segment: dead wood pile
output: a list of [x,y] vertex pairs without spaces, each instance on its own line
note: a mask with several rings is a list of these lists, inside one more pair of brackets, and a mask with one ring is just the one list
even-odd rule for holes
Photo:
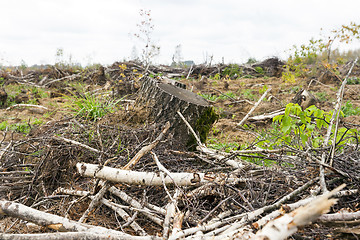
[[[133,110],[127,108],[125,114],[114,115],[94,123],[71,117],[58,121],[52,121],[35,129],[23,140],[1,140],[0,151],[0,196],[0,212],[3,216],[1,239],[198,239],[285,239],[289,237],[308,239],[340,238],[358,229],[360,168],[358,160],[360,156],[358,145],[348,146],[343,153],[334,155],[333,164],[326,161],[331,155],[328,146],[302,151],[289,148],[269,150],[259,149],[238,150],[227,153],[208,148],[198,140],[198,151],[188,152],[184,143],[168,134],[169,124],[149,122],[129,126],[134,117]],[[141,66],[127,64],[126,70],[119,67],[122,63],[117,63],[107,68],[92,70],[83,75],[77,73],[56,75],[57,69],[50,70],[45,80],[30,73],[21,77],[9,73],[8,78],[20,83],[43,87],[49,87],[67,80],[82,79],[86,76],[84,81],[95,81],[95,74],[103,86],[110,80],[114,85],[122,79],[134,87],[127,90],[135,94],[137,83],[135,78],[124,78],[121,73],[131,74],[142,70]],[[267,159],[277,163],[270,167],[257,165],[243,160],[244,156],[251,160]],[[194,68],[192,74],[213,74],[221,68]],[[153,68],[149,69],[155,73],[164,72]],[[190,70],[182,72],[178,74],[188,75]],[[145,119],[148,113],[141,113]],[[347,226],[355,226],[353,231]]]

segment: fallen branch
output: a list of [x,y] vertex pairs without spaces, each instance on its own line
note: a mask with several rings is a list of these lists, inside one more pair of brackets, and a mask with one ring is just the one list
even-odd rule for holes
[[56,140],[65,142],[70,143],[74,145],[79,146],[86,149],[96,153],[101,153],[101,151],[97,149],[91,147],[87,145],[81,143],[74,140],[69,139],[58,136],[57,136],[52,137]]
[[69,76],[67,76],[57,79],[52,80],[42,85],[44,88],[46,85],[50,85],[52,83],[68,79],[73,79],[77,77],[81,77],[81,75],[79,72],[78,74],[74,74]]
[[[304,190],[308,188],[318,180],[318,178],[311,180],[302,186],[285,196],[275,203],[271,205],[265,206],[250,212],[246,212],[238,215],[228,217],[233,211],[224,212],[220,214],[216,217],[209,221],[207,224],[191,228],[181,231],[174,235],[168,239],[176,239],[188,236],[200,231],[203,232],[209,232],[208,234],[205,234],[205,236],[213,236],[216,234],[210,231],[214,230],[220,232],[224,230],[219,231],[220,227],[226,225],[224,228],[234,227],[234,230],[237,231],[247,223],[247,222],[252,221],[262,214],[264,213],[280,207],[283,203],[289,200],[293,197],[304,191]],[[240,221],[229,225],[229,223],[233,222],[240,219]],[[231,236],[235,235],[233,232]]]
[[[338,96],[336,105],[335,105],[332,117],[329,122],[328,127],[326,134],[324,138],[323,147],[327,147],[330,137],[334,120],[336,119],[336,124],[338,124],[338,115],[340,114],[342,98],[343,98],[343,93],[347,82],[345,77],[341,85],[341,86],[338,91],[337,96]],[[323,192],[327,192],[328,191],[326,186],[325,177],[325,172],[324,168],[321,164],[320,167],[320,186]],[[322,155],[321,159],[321,163],[326,163],[326,155],[325,151]],[[348,75],[349,75],[353,68],[353,67],[357,61],[357,57],[355,61],[354,61],[352,66],[349,71]],[[335,149],[331,150],[330,151],[330,156],[332,155],[332,151],[335,151]],[[332,160],[330,160],[331,164]]]
[[155,148],[164,136],[170,127],[170,122],[166,122],[165,126],[159,136],[150,144],[144,147],[130,160],[128,164],[125,165],[122,169],[126,170],[131,169],[135,166],[142,156],[143,156],[148,153],[154,148]]
[[246,164],[248,163],[227,159],[225,158],[231,155],[228,153],[219,153],[215,150],[208,148],[203,144],[201,143],[200,139],[195,132],[191,126],[181,113],[178,110],[178,115],[180,116],[191,132],[196,140],[196,141],[198,145],[197,149],[207,155],[214,158],[218,161],[222,161],[226,164],[236,169],[240,168],[244,168],[250,164]]
[[257,232],[255,239],[267,239],[271,240],[280,239],[285,239],[290,236],[298,230],[298,227],[308,224],[315,220],[324,213],[328,212],[331,206],[337,202],[337,199],[328,199],[333,195],[340,190],[345,187],[345,183],[337,188],[330,192],[325,193],[315,199],[311,202],[305,206],[299,208],[294,211],[268,223],[264,228]]
[[333,160],[335,152],[337,134],[338,130],[339,120],[341,108],[342,101],[344,96],[345,88],[345,86],[347,82],[349,76],[358,59],[359,58],[356,58],[352,65],[343,81],[342,85],[337,94],[338,96],[336,105],[334,109],[334,114],[336,111],[335,127],[332,145],[332,147],[330,151],[330,156],[329,165],[333,166]]
[[161,226],[162,226],[163,223],[161,219],[155,216],[151,213],[149,209],[158,213],[162,215],[166,215],[166,210],[164,209],[148,203],[143,204],[146,206],[142,206],[142,204],[133,198],[128,195],[124,192],[120,190],[115,187],[110,187],[109,192],[120,198],[125,202],[126,202],[133,207],[139,209],[137,210],[141,210],[141,214],[142,213],[157,224]]
[[[36,224],[45,227],[58,231],[68,231],[85,232],[99,234],[106,234],[113,237],[117,237],[121,239],[130,239],[133,237],[125,233],[102,227],[89,225],[88,224],[80,223],[55,215],[37,210],[26,206],[22,204],[16,203],[10,201],[0,200],[0,214],[22,219],[23,220],[35,223]],[[151,239],[150,237],[143,239]]]
[[[159,143],[170,127],[170,123],[168,122],[167,122],[163,130],[157,138],[150,144],[142,148],[130,161],[127,165],[122,168],[124,170],[132,169],[141,158],[143,156],[153,149]],[[103,185],[99,192],[95,195],[86,211],[84,212],[82,216],[79,220],[79,222],[85,222],[88,217],[89,214],[100,204],[100,200],[103,198],[104,194],[108,191],[111,186],[111,185],[108,179]],[[104,166],[99,166],[102,167]]]
[[177,232],[181,231],[182,227],[182,225],[184,218],[184,214],[183,212],[179,212],[175,214],[173,221],[173,227],[171,235],[172,233],[172,235],[177,233]]
[[[120,217],[127,221],[131,218],[127,212],[123,210],[121,206],[106,199],[102,198],[98,200],[103,204],[112,209],[118,213]],[[86,196],[92,199],[96,199],[96,196],[91,196],[89,191],[79,191],[66,189],[62,188],[58,188],[56,191],[57,193],[61,193],[70,195],[81,196],[81,197]],[[134,231],[140,235],[144,236],[148,235],[147,234],[137,223],[133,221],[130,225]],[[79,220],[78,222],[83,222]]]
[[11,140],[9,143],[4,149],[0,149],[0,161],[5,153],[6,152],[7,152],[13,143],[12,142]]
[[[103,187],[100,190],[95,196],[91,196],[92,201],[91,202],[86,210],[78,221],[78,222],[83,223],[87,220],[89,215],[99,206],[102,201],[104,195],[111,186],[111,184],[109,183],[105,183]],[[125,215],[123,214],[119,215],[121,216]]]
[[[81,163],[77,163],[76,166],[78,171],[82,176],[89,177],[95,177],[101,179],[110,181],[135,185],[160,186],[162,185],[162,179],[157,173],[153,172],[142,172],[126,170],[112,168],[104,166],[102,167],[98,165],[93,164]],[[246,180],[242,179],[234,178],[229,178],[225,176],[213,174],[197,173],[171,173],[170,175],[165,177],[164,180],[166,185],[173,184],[180,186],[196,186],[205,184],[209,182],[225,182],[234,184]]]
[[342,221],[350,221],[359,220],[360,218],[360,211],[354,212],[347,212],[341,211],[343,212],[340,212],[332,214],[324,214],[317,219],[323,222],[327,222]]
[[246,116],[242,119],[238,125],[239,126],[241,126],[249,117],[252,113],[258,106],[268,93],[269,91],[270,93],[271,89],[270,87],[269,89],[265,91],[265,92],[261,97],[250,110]]
[[261,115],[250,117],[249,116],[248,120],[256,121],[260,121],[263,120],[272,119],[276,116],[285,114],[285,110],[283,109],[279,109],[281,110],[277,110],[270,113],[265,113]]
[[163,238],[166,239],[168,238],[169,234],[170,226],[171,222],[175,215],[176,214],[177,202],[181,195],[181,193],[180,189],[177,188],[175,191],[174,196],[170,199],[170,203],[168,203],[166,209],[166,213],[164,221],[163,232]]
[[152,237],[154,238],[147,237],[143,237],[133,236],[129,235],[124,237],[98,233],[88,232],[57,232],[55,233],[49,233],[27,234],[10,234],[0,233],[0,239],[5,240],[27,240],[31,239],[40,240],[85,240],[83,239],[90,240],[119,240],[123,239],[124,240],[128,239],[133,240],[139,240],[156,239],[160,239],[162,238]]
[[31,107],[40,108],[45,110],[49,110],[48,108],[40,105],[26,104],[16,104],[11,106],[5,109],[8,110],[6,111],[13,109],[13,108],[22,107]]

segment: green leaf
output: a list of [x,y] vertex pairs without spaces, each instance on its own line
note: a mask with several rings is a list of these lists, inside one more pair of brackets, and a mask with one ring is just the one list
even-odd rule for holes
[[301,134],[300,137],[303,145],[305,145],[306,141],[308,140],[308,136],[304,134]]
[[279,116],[275,116],[273,119],[273,122],[276,122],[281,123],[282,119],[283,119],[284,115],[277,115]]
[[282,132],[287,133],[291,127],[291,117],[287,116],[284,116],[282,120],[281,128]]

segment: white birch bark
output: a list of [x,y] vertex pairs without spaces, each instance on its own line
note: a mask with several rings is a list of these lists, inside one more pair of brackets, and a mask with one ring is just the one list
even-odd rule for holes
[[[82,176],[89,177],[94,177],[109,181],[136,185],[159,186],[163,184],[162,180],[158,173],[152,172],[142,172],[126,170],[119,169],[103,166],[93,164],[81,163],[77,163],[76,166],[78,171]],[[234,178],[226,178],[226,176],[205,174],[206,173],[170,173],[170,176],[165,176],[164,181],[166,185],[173,184],[175,183],[178,186],[187,186],[202,185],[210,182],[214,182],[223,183],[221,182],[234,183],[239,182],[240,179]]]
[[[2,200],[0,203],[0,215],[6,215],[17,218],[34,223],[38,225],[46,227],[55,230],[63,232],[69,231],[76,232],[84,232],[100,234],[107,234],[111,236],[115,236],[121,239],[131,239],[131,235],[125,233],[102,227],[89,225],[90,224],[79,223],[75,221],[69,220],[69,219],[52,214],[40,211],[26,206],[22,204],[16,203],[9,201]],[[151,239],[151,237],[144,237],[143,239]]]

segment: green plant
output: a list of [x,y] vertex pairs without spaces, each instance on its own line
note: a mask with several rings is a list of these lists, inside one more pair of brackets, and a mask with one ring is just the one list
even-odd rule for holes
[[213,77],[214,80],[220,80],[221,79],[221,75],[218,73],[216,73]]
[[221,100],[226,100],[230,98],[228,97],[232,98],[236,98],[237,97],[235,93],[231,91],[229,92],[227,92],[218,96],[213,94],[199,93],[197,94],[199,95],[206,99],[207,100],[212,101],[216,102],[214,101]]
[[257,62],[258,61],[254,58],[250,57],[247,61],[246,63],[248,64],[252,64]]
[[328,94],[325,92],[316,92],[315,94],[318,99],[320,102],[324,102],[328,100],[327,98]]
[[290,68],[289,66],[285,66],[285,70],[282,74],[282,80],[283,78],[284,82],[289,83],[293,83],[297,82],[295,80],[295,74],[293,73],[289,70]]
[[237,97],[235,93],[231,91],[225,93],[224,94],[219,96],[218,99],[225,100],[229,99],[229,97],[231,98],[235,98]]
[[216,95],[203,93],[198,93],[198,95],[199,95],[205,99],[209,101],[216,101],[218,98]]
[[345,117],[355,115],[360,115],[360,108],[358,107],[354,107],[352,103],[349,101],[347,101],[342,107],[341,109]]
[[37,99],[30,99],[25,103],[28,104],[37,105],[38,103]]
[[255,76],[249,75],[245,75],[242,77],[250,79],[257,78]]
[[254,68],[256,72],[262,75],[266,74],[265,73],[263,68],[259,66]]
[[36,119],[32,121],[25,121],[18,123],[10,124],[6,121],[1,122],[0,125],[0,131],[9,130],[21,133],[28,134],[30,131],[32,127],[32,125],[39,125],[43,124],[43,120],[39,119]]
[[245,89],[247,90],[243,90],[242,93],[243,97],[247,99],[252,101],[255,100],[255,96],[250,89]]
[[80,96],[76,94],[72,93],[72,96],[65,96],[66,99],[70,100],[67,106],[73,113],[74,115],[84,119],[92,121],[96,121],[105,115],[110,112],[114,112],[118,103],[122,100],[121,99],[117,100],[110,100],[102,99],[91,94],[84,94]]
[[48,98],[50,96],[49,92],[44,90],[45,89],[34,87],[30,87],[30,90],[35,97],[38,98]]
[[259,90],[260,95],[261,94],[265,93],[268,89],[268,87],[269,86],[265,85],[260,89]]
[[229,64],[229,66],[224,69],[222,73],[223,76],[227,76],[232,79],[235,79],[241,76],[242,74],[242,70],[239,65],[235,64]]
[[[311,137],[312,139],[311,143],[315,147],[319,147],[323,137],[319,134],[319,130],[323,127],[327,127],[329,121],[331,117],[331,112],[326,113],[323,111],[315,107],[314,105],[308,108],[303,111],[298,104],[289,103],[286,107],[284,115],[280,115],[273,118],[273,122],[279,124],[279,127],[282,134],[281,138],[277,139],[281,142],[285,142],[290,145],[294,145],[301,149],[305,148],[305,144]],[[313,118],[317,122],[313,123]]]
[[230,142],[224,141],[226,142],[221,142],[217,139],[216,138],[212,138],[208,140],[208,144],[207,145],[211,148],[218,150],[220,150],[226,152],[230,152],[239,148],[239,144],[236,142]]
[[356,77],[352,77],[347,79],[347,84],[351,85],[355,85],[360,84],[360,78]]
[[302,87],[298,85],[297,85],[293,87],[291,87],[290,92],[291,93],[297,93]]
[[21,122],[23,123],[18,123],[10,126],[10,129],[15,131],[18,132],[22,133],[27,134],[29,133],[31,129],[31,125],[30,124],[26,122]]
[[[295,148],[301,149],[305,149],[308,145],[312,147],[317,148],[321,146],[324,140],[324,136],[323,132],[328,128],[328,124],[332,116],[332,111],[326,112],[317,108],[313,105],[303,111],[298,104],[289,103],[286,107],[284,115],[280,115],[273,118],[274,126],[273,137],[265,139],[262,144],[270,148],[275,146],[288,145]],[[347,129],[343,127],[338,129],[338,132],[336,140],[339,148],[342,148],[344,143],[349,142],[350,137],[357,134],[357,130],[353,129]],[[334,127],[332,130],[332,136],[334,133]],[[331,137],[329,143],[333,142]]]
[[321,64],[325,70],[329,71],[338,76],[339,73],[337,64],[345,61],[338,57],[335,62],[330,59],[330,54],[337,51],[330,51],[333,44],[337,39],[341,43],[349,43],[355,39],[360,39],[360,26],[352,22],[348,25],[343,25],[339,28],[334,30],[327,36],[317,39],[310,39],[308,43],[300,45],[300,47],[294,45],[291,50],[291,54],[285,66],[282,75],[282,79],[286,82],[295,83],[297,77],[310,77],[316,75],[319,70],[316,66]]
[[3,131],[7,129],[8,127],[8,122],[6,121],[4,121],[0,123],[0,130]]

